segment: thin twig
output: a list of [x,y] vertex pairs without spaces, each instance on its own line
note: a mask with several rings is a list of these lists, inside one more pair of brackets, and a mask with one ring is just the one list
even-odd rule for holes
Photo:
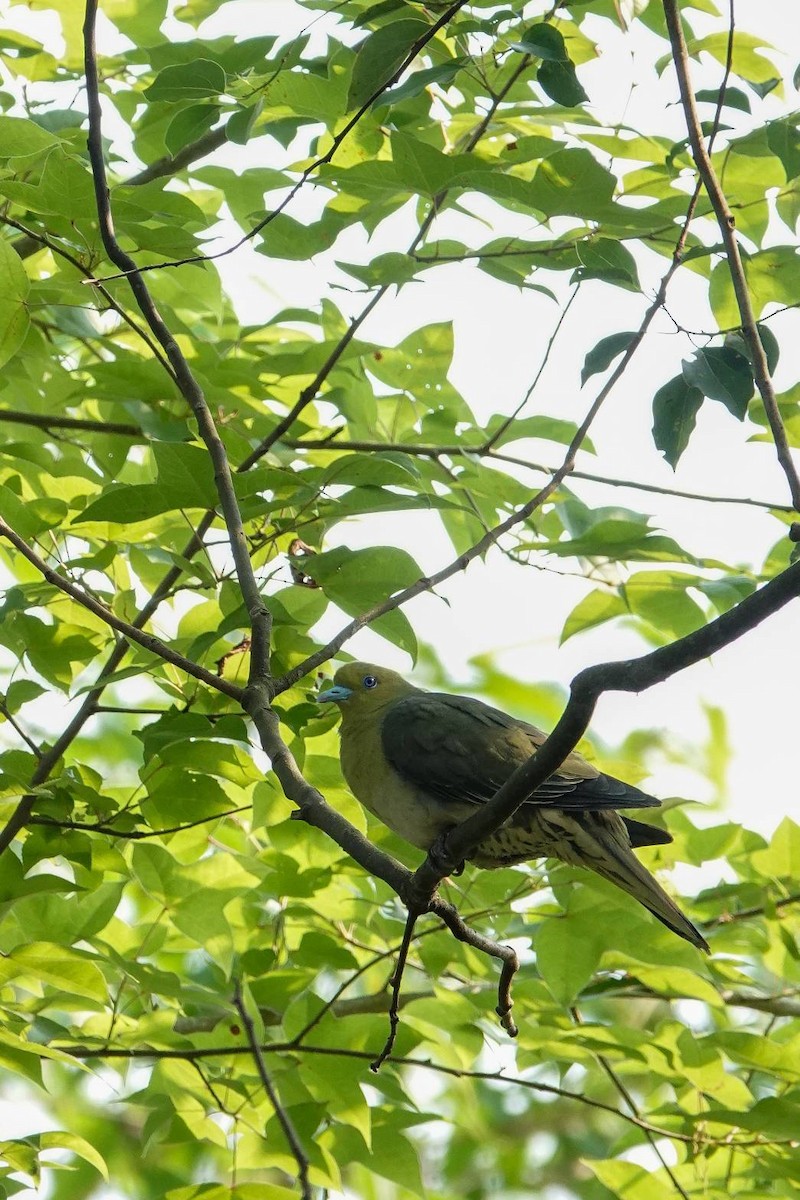
[[85,831],[104,835],[123,840],[142,840],[179,833],[204,825],[209,824],[251,809],[250,804],[227,810],[186,823],[170,827],[148,830],[119,831],[110,823],[93,823],[74,821],[60,821],[44,816],[30,816],[28,824],[64,829]]
[[381,1052],[370,1064],[370,1071],[377,1073],[382,1065],[390,1056],[394,1046],[399,1020],[400,996],[401,987],[409,950],[413,938],[415,925],[421,913],[413,907],[409,907],[403,936],[391,980],[391,997],[388,1011],[389,1025],[389,1032]]
[[42,754],[42,750],[25,731],[8,708],[4,700],[0,700],[0,715],[5,718],[17,734],[20,739],[24,742],[35,757],[41,758]]
[[298,1180],[303,1200],[313,1200],[313,1194],[309,1179],[309,1161],[298,1134],[288,1113],[284,1107],[267,1071],[263,1055],[256,1034],[253,1021],[249,1014],[243,999],[240,984],[237,980],[233,999],[246,1033],[249,1045],[260,1079],[282,1129],[288,1145],[298,1167]]
[[80,430],[105,434],[115,434],[145,440],[146,436],[142,428],[134,424],[91,419],[75,418],[66,416],[24,412],[12,409],[1,409],[0,414],[0,421],[25,425],[50,431],[54,429]]
[[780,909],[800,902],[800,891],[773,901],[768,905],[760,905],[736,910],[732,912],[727,912],[717,917],[711,918],[703,923],[703,928],[711,928],[742,920],[747,920],[754,916],[764,915],[768,908]]
[[496,431],[481,446],[478,453],[484,455],[489,455],[496,444],[506,431],[513,425],[533,394],[544,372],[556,341],[566,318],[572,305],[579,293],[580,283],[576,283],[567,302],[561,310],[557,321],[549,339],[537,371],[523,398],[509,416],[504,419]]
[[[435,445],[410,442],[375,441],[362,439],[332,440],[329,436],[325,438],[282,439],[284,445],[299,450],[330,450],[378,452],[393,451],[421,457],[462,456],[468,459],[475,457],[516,465],[543,474],[552,475],[558,467],[537,463],[492,449],[487,451],[480,445],[472,446],[467,442]],[[621,487],[669,497],[694,501],[749,506],[771,511],[794,512],[793,506],[746,497],[730,496],[717,496],[665,487],[634,480],[606,476],[574,468],[569,477],[614,487]],[[0,422],[5,415],[0,410]]]
[[[614,1069],[606,1056],[600,1053],[595,1053],[594,1057],[635,1118],[640,1118],[639,1109],[632,1095]],[[654,1134],[649,1130],[645,1130],[645,1136],[676,1191],[683,1200],[689,1200],[688,1196],[666,1160],[661,1149],[658,1145]],[[570,1012],[575,1024],[579,1025],[583,1024],[579,1011],[576,1007],[571,1007]]]

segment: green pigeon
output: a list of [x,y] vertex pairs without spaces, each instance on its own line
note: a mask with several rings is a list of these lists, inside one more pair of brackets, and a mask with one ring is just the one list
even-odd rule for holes
[[[338,669],[332,685],[318,695],[318,701],[335,703],[341,710],[341,766],[346,783],[362,805],[406,841],[426,852],[447,829],[468,819],[480,805],[488,803],[513,772],[530,757],[548,736],[536,727],[473,698],[420,690],[393,670],[358,661]],[[632,848],[671,842],[669,833],[616,811],[660,806],[659,800],[593,767],[574,751],[499,829],[476,847],[469,859],[482,868],[502,867],[547,856],[597,873],[630,894],[668,928],[697,947],[708,950],[705,939],[635,856]]]

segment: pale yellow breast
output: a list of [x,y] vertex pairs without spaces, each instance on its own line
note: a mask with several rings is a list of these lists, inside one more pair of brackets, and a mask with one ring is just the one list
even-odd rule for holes
[[428,850],[438,835],[467,815],[467,811],[456,811],[460,806],[446,805],[435,797],[426,794],[423,789],[403,779],[386,760],[381,741],[380,720],[363,721],[353,716],[343,724],[340,759],[344,777],[354,796],[365,808],[406,841],[422,850]]

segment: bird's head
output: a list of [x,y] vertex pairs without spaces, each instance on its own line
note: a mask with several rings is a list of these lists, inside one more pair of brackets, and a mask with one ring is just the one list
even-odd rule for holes
[[336,672],[332,685],[317,695],[319,703],[334,703],[339,705],[345,720],[358,714],[365,715],[417,690],[400,675],[392,670],[371,663],[358,662],[345,665]]

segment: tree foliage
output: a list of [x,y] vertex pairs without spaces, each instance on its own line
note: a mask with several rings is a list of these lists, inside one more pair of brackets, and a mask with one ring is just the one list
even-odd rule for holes
[[[507,556],[522,570],[553,562],[585,577],[583,598],[563,617],[563,640],[611,623],[658,647],[692,634],[791,567],[800,489],[791,453],[800,443],[798,388],[775,393],[781,311],[799,304],[800,136],[779,54],[703,0],[600,0],[563,6],[306,0],[259,8],[235,1],[104,3],[102,16],[53,0],[42,24],[12,21],[1,37],[0,304],[0,553],[6,586],[0,617],[3,747],[0,757],[0,1064],[7,1098],[34,1104],[29,1133],[0,1135],[0,1193],[10,1196],[46,1178],[52,1200],[96,1196],[269,1200],[296,1195],[627,1198],[794,1196],[800,1119],[800,929],[796,913],[800,828],[787,817],[771,839],[676,801],[665,816],[674,843],[642,852],[653,869],[718,862],[686,904],[713,945],[707,960],[603,882],[561,865],[466,873],[441,889],[471,929],[520,951],[514,1043],[496,1023],[498,963],[474,942],[456,940],[435,913],[414,928],[394,1052],[376,1073],[369,1069],[386,1038],[389,982],[406,922],[402,869],[361,839],[414,868],[420,857],[363,813],[342,785],[332,716],[313,704],[314,675],[366,624],[435,686],[456,688],[404,606],[480,558]],[[394,339],[379,336],[369,317],[443,285],[455,265],[551,312],[550,332],[535,338],[545,363],[577,292],[635,317],[612,334],[583,328],[570,387],[586,386],[584,417],[531,391],[522,402],[506,391],[499,361],[491,410],[476,412],[453,382],[454,322],[424,320]],[[751,564],[690,552],[648,512],[647,464],[660,454],[676,471],[709,407],[724,409],[724,438],[774,443],[787,494],[769,504],[774,539]],[[638,414],[640,507],[622,507],[589,428],[632,361],[670,328],[669,288],[687,278],[709,316],[702,334],[677,326],[671,364]],[[721,793],[727,752],[722,715],[711,711],[706,745],[683,749],[657,730],[587,751],[634,783],[665,758],[697,770]],[[625,123],[603,117],[604,59],[623,39],[685,116],[680,137],[664,134],[660,115],[631,103]],[[564,697],[502,674],[485,646],[470,688],[550,728]],[[253,250],[266,283],[277,277],[305,299],[257,320],[231,266]],[[386,515],[412,517],[453,547],[433,574],[413,541],[386,537]],[[581,481],[607,481],[607,503],[582,499]]]

